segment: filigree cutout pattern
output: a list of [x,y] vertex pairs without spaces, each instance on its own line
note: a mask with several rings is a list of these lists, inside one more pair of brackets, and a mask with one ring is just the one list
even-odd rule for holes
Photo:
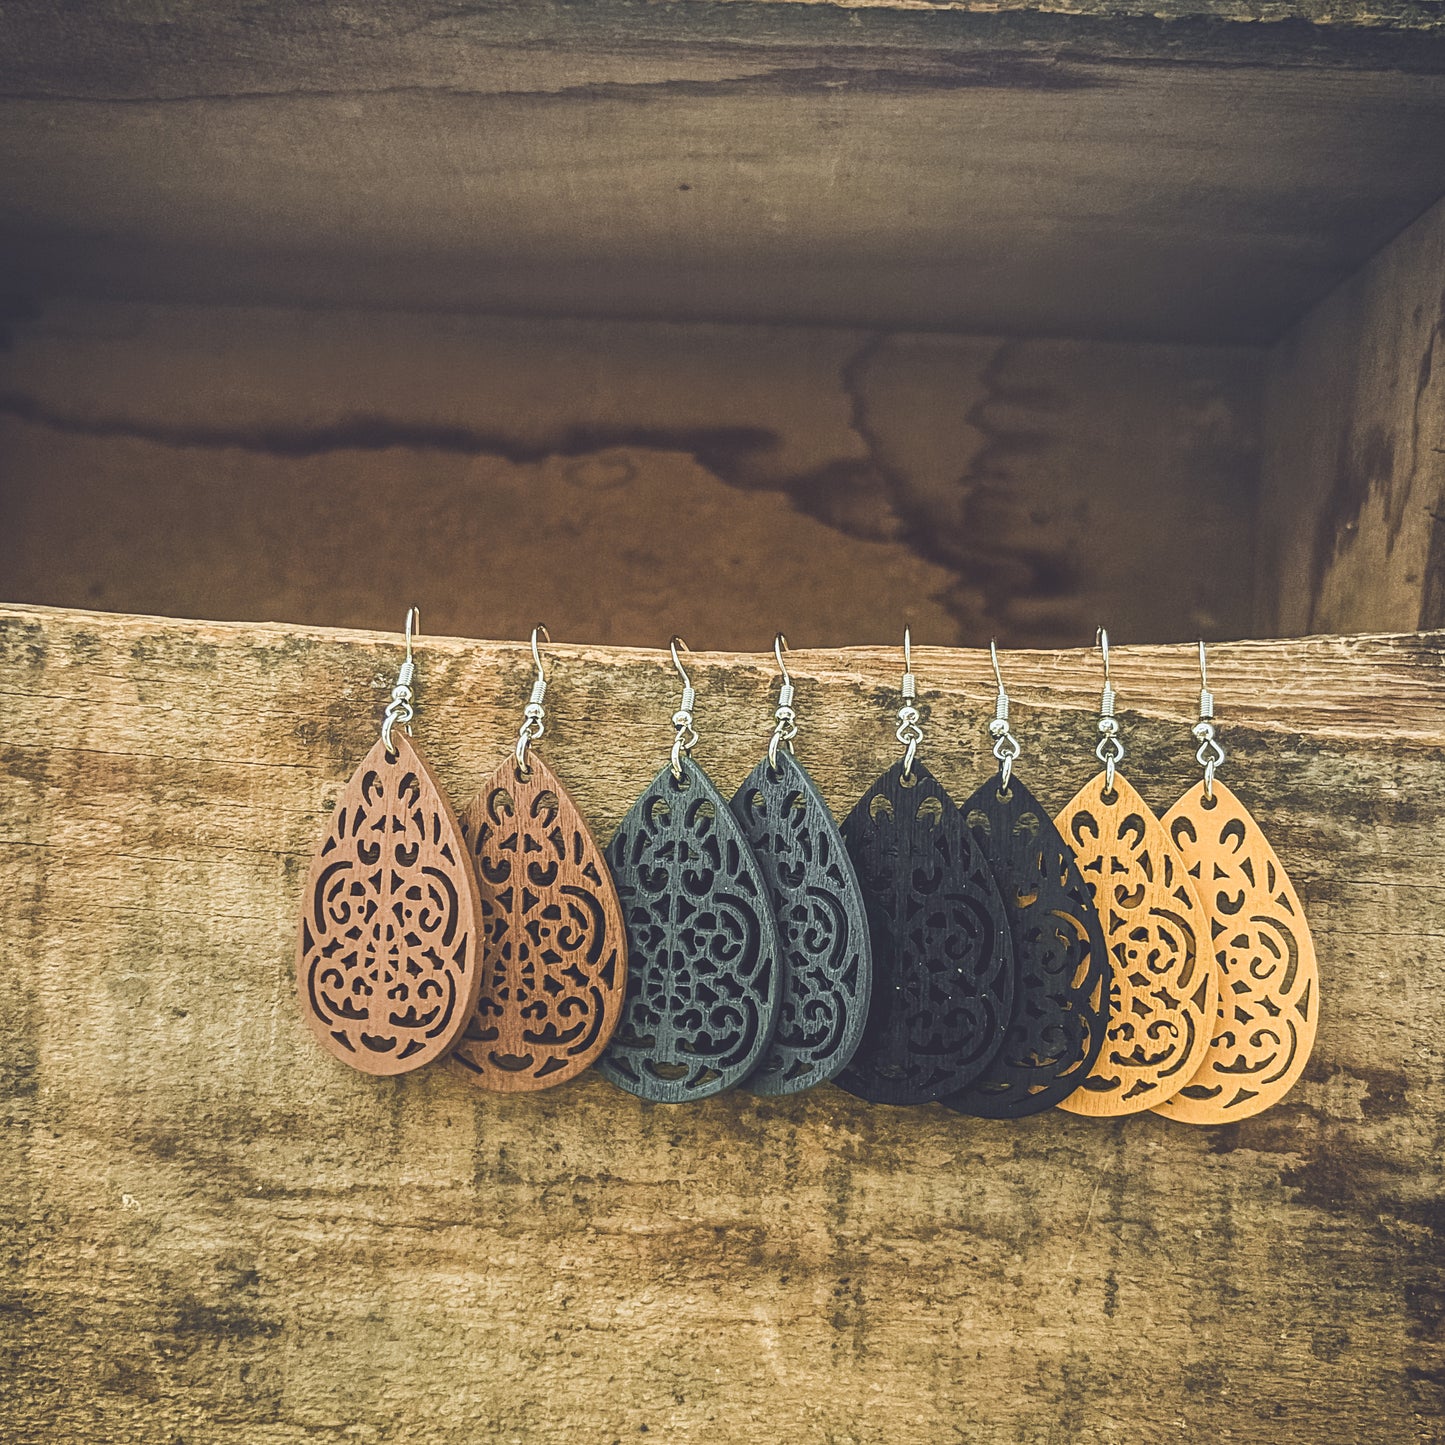
[[1157,817],[1123,775],[1116,775],[1113,795],[1105,796],[1105,774],[1099,773],[1060,813],[1055,824],[1075,853],[1081,874],[1093,891],[1111,962],[1110,1022],[1105,1043],[1089,1076],[1058,1106],[1072,1113],[1099,1116],[1127,1115],[1150,1109],[1178,1091],[1196,1072],[1205,1054],[1218,997],[1217,975],[1208,946],[1208,920],[1191,880]]
[[861,890],[837,826],[805,768],[787,750],[778,750],[776,770],[765,757],[735,794],[731,804],[765,879],[782,946],[783,982],[777,1026],[773,1041],[745,1086],[761,1095],[792,1094],[834,1077],[850,1060],[862,1035],[872,978],[871,949]]
[[995,774],[963,805],[964,818],[993,870],[1010,923],[1015,965],[1014,1007],[1004,1044],[988,1069],[965,1091],[944,1101],[959,1112],[990,1118],[1024,1117],[1054,1106],[1080,1086],[1097,1059],[1109,1021],[1109,959],[1093,895],[1078,870],[1074,855],[1038,801],[1014,772],[1006,793]]
[[525,777],[511,757],[490,777],[461,817],[462,830],[477,870],[481,904],[482,986],[476,1009],[452,1057],[483,1087],[502,1092],[533,1091],[563,1083],[596,1061],[618,1021],[626,980],[626,942],[619,901],[606,862],[569,794],[533,749]]
[[841,830],[863,891],[873,951],[874,979],[868,1018],[859,1048],[836,1082],[855,1095],[879,1103],[920,1104],[961,1092],[987,1068],[1002,1044],[1012,1004],[1013,958],[1007,919],[992,873],[954,803],[928,771],[916,762],[908,784],[900,761],[877,780],[850,813]]
[[309,874],[298,942],[298,994],[306,1022],[325,1050],[363,1072],[386,1076],[412,1071],[448,1053],[465,1026],[477,999],[480,902],[458,823],[431,771],[400,729],[393,734],[394,760],[378,740],[346,786]]
[[1220,982],[1218,1009],[1210,1045],[1201,1066],[1180,1091],[1156,1110],[1172,1120],[1213,1125],[1252,1116],[1278,1102],[1300,1077],[1314,1045],[1319,1007],[1319,983],[1315,948],[1298,895],[1263,832],[1232,791],[1216,779],[1211,803],[1201,782],[1182,798],[1162,821],[1204,900]]
[[666,765],[626,815],[606,850],[625,916],[629,950],[628,983],[622,1018],[598,1068],[622,1089],[659,1103],[705,1098],[741,1083],[763,1057],[775,1027],[782,977],[779,940],[762,873],[734,816],[699,764],[687,760],[679,783]]

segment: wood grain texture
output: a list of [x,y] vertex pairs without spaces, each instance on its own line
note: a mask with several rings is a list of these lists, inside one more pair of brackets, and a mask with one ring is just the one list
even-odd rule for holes
[[403,733],[378,739],[355,770],[315,851],[302,899],[296,954],[297,997],[305,1022],[322,1048],[348,1066],[376,1076],[406,1073],[447,1057],[471,1018],[481,981],[481,906],[476,879],[454,810],[421,754]]
[[532,748],[525,776],[511,756],[486,780],[459,820],[470,856],[475,860],[481,901],[483,981],[476,1014],[454,1057],[479,1086],[506,1093],[554,1087],[576,1076],[597,1059],[616,1026],[626,988],[627,945],[620,905],[607,863],[565,787]]
[[0,363],[0,594],[14,600],[131,612],[388,628],[411,600],[436,633],[524,637],[541,616],[566,641],[646,644],[677,630],[696,647],[762,648],[781,626],[809,646],[894,641],[906,614],[929,642],[1058,645],[1087,640],[1102,617],[1122,636],[1160,640],[1247,634],[1263,353],[1252,349],[1128,345],[792,328],[521,321],[517,319],[62,303],[15,329]]
[[[1219,645],[1210,660],[1230,778],[1289,868],[1311,918],[1330,1004],[1307,1075],[1276,1111],[1216,1131],[1156,1119],[968,1121],[941,1109],[873,1110],[830,1087],[791,1100],[732,1095],[685,1110],[648,1108],[591,1076],[542,1095],[488,1096],[448,1069],[389,1082],[354,1075],[316,1051],[294,1006],[290,951],[304,873],[327,812],[374,733],[396,666],[396,636],[6,608],[0,619],[0,841],[7,861],[0,899],[0,1253],[0,1407],[16,1445],[71,1439],[264,1445],[421,1434],[436,1442],[660,1439],[883,1442],[964,1438],[1072,1445],[1188,1439],[1387,1445],[1435,1440],[1445,1400],[1442,1160],[1445,1156],[1445,946],[1439,877],[1445,635]],[[612,829],[670,739],[676,678],[663,651],[554,648],[548,757],[600,832]],[[532,668],[528,647],[420,638],[417,703],[433,766],[452,796],[467,797],[510,744]],[[791,654],[805,753],[833,810],[848,806],[892,757],[893,649]],[[1055,807],[1092,773],[1098,662],[1083,652],[1005,658],[1033,790]],[[1194,652],[1121,646],[1112,651],[1135,781],[1160,808],[1193,783]],[[917,650],[933,768],[958,798],[994,766],[984,747],[993,691],[986,653]],[[701,759],[728,786],[745,776],[770,726],[776,665],[764,655],[695,655]]]
[[336,0],[299,9],[280,0],[235,0],[158,12],[140,3],[75,11],[33,1],[8,7],[0,70],[0,264],[20,301],[75,291],[97,296],[813,324],[1222,342],[1271,340],[1445,191],[1445,41],[1437,8],[1421,0],[1364,0],[1354,23],[1319,0],[1165,0],[1166,19],[1120,14],[1132,0],[1072,0],[1078,15],[768,4],[379,3],[361,16]]
[[1304,1073],[1316,1034],[1321,1003],[1317,961],[1308,923],[1295,888],[1258,825],[1226,784],[1216,778],[1208,792],[1202,780],[1172,807],[1163,820],[1166,832],[1182,857],[1209,916],[1209,944],[1218,969],[1218,1011],[1207,1056],[1194,1078],[1159,1108],[1169,1119],[1212,1125],[1256,1114],[1277,1104]]
[[1270,355],[1257,555],[1257,627],[1268,633],[1430,628],[1445,624],[1445,315],[1445,207],[1438,203],[1291,331]]
[[1192,1079],[1207,1057],[1218,1005],[1220,977],[1210,940],[1209,921],[1197,888],[1157,816],[1121,771],[1114,776],[1111,790],[1102,771],[1082,787],[1054,821],[1076,855],[1082,875],[1093,891],[1109,955],[1111,1011],[1105,1043],[1084,1085],[1060,1102],[1059,1108],[1084,1116],[1116,1117],[1136,1114],[1164,1102]]

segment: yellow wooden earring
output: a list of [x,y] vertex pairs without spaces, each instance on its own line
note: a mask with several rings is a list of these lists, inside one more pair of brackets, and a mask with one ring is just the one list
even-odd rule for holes
[[1300,1077],[1314,1044],[1319,1008],[1319,981],[1314,945],[1297,892],[1257,822],[1230,789],[1214,776],[1226,756],[1215,735],[1213,697],[1208,687],[1205,645],[1199,644],[1201,682],[1199,718],[1193,729],[1204,777],[1174,805],[1162,822],[1174,846],[1179,850],[1205,904],[1220,983],[1218,1010],[1210,1044],[1200,1069],[1179,1092],[1156,1108],[1165,1117],[1196,1124],[1223,1123],[1252,1116],[1278,1102]]

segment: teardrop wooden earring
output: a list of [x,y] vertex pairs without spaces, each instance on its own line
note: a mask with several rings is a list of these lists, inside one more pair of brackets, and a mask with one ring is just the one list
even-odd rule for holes
[[448,1053],[467,1024],[481,983],[478,957],[480,902],[458,823],[438,783],[407,734],[414,715],[412,638],[418,610],[410,609],[405,624],[406,655],[384,717],[380,737],[355,772],[338,801],[327,835],[313,860],[305,892],[297,955],[298,996],[306,1022],[326,1052],[367,1074],[394,1075],[414,1070]]
[[781,949],[764,878],[735,817],[691,752],[698,739],[692,715],[696,695],[677,651],[687,645],[674,636],[670,644],[673,663],[683,682],[682,704],[673,716],[675,735],[670,758],[624,818],[606,851],[622,903],[629,944],[629,977],[622,1019],[598,1067],[616,1085],[647,1100],[672,1103],[709,1097],[742,1082],[761,1060],[774,1031],[782,980]]
[[1024,1117],[1060,1103],[1082,1084],[1096,1062],[1109,1022],[1109,959],[1092,893],[1079,872],[1075,856],[1042,806],[1013,770],[1021,748],[1009,725],[1009,700],[1003,684],[995,644],[989,644],[997,688],[994,718],[988,727],[999,768],[962,806],[963,817],[991,866],[1010,922],[1015,968],[1014,1011],[1003,1046],[991,1065],[966,1091],[943,1101],[960,1112],[987,1118]]
[[773,648],[783,679],[767,753],[737,791],[730,806],[740,824],[765,879],[782,946],[783,983],[777,1028],[771,1045],[745,1087],[763,1096],[797,1093],[833,1077],[849,1062],[861,1037],[872,980],[871,948],[861,890],[837,825],[806,769],[793,754],[797,730],[793,683],[783,658],[787,639],[779,632]]
[[1209,946],[1208,920],[1193,883],[1159,819],[1116,768],[1125,755],[1115,711],[1116,695],[1110,679],[1108,635],[1099,629],[1105,675],[1096,754],[1105,767],[1057,816],[1056,826],[1075,851],[1080,871],[1094,893],[1112,966],[1111,1018],[1104,1046],[1083,1085],[1059,1103],[1060,1109],[1084,1115],[1117,1116],[1146,1111],[1178,1092],[1196,1072],[1205,1055],[1218,998],[1217,974]]
[[959,1093],[985,1072],[1002,1045],[1012,1006],[1013,957],[1007,916],[986,860],[949,795],[916,759],[922,736],[911,657],[911,634],[904,630],[904,671],[897,735],[905,754],[864,794],[841,827],[862,886],[873,948],[874,983],[864,1035],[851,1063],[836,1079],[840,1086],[870,1102],[917,1105]]
[[552,640],[540,623],[532,632],[531,647],[536,676],[514,752],[494,771],[461,817],[461,826],[478,875],[482,913],[482,992],[454,1058],[481,1087],[502,1092],[538,1091],[575,1077],[598,1057],[616,1026],[626,982],[626,941],[619,902],[606,862],[568,792],[531,746],[544,735],[546,678],[538,645],[539,636]]
[[1298,895],[1262,830],[1242,803],[1214,774],[1226,756],[1214,733],[1214,698],[1208,687],[1205,645],[1199,642],[1200,716],[1193,730],[1204,778],[1165,815],[1164,826],[1200,891],[1209,917],[1211,945],[1220,977],[1220,995],[1211,1044],[1200,1068],[1176,1095],[1156,1108],[1165,1117],[1195,1124],[1213,1124],[1251,1117],[1278,1102],[1300,1077],[1314,1044],[1319,1008],[1318,970],[1313,942]]

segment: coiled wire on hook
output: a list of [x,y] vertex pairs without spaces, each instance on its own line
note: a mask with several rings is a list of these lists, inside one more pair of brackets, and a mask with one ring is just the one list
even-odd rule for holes
[[1216,770],[1226,759],[1225,750],[1217,740],[1214,722],[1214,697],[1208,686],[1206,652],[1205,643],[1201,639],[1198,645],[1201,683],[1198,720],[1192,729],[1192,735],[1200,744],[1195,758],[1204,771],[1204,787],[1206,799],[1213,802],[1213,783]]
[[1009,699],[1002,680],[996,644],[996,640],[990,640],[990,652],[997,685],[995,716],[989,725],[989,733],[995,740],[992,751],[1000,766],[1000,793],[1004,795],[1008,793],[1013,764],[1021,753],[1021,745],[1010,729],[1009,718]]
[[681,704],[672,719],[675,730],[675,736],[671,751],[671,768],[674,779],[680,784],[685,779],[682,764],[683,758],[689,756],[698,739],[698,735],[694,728],[692,710],[695,704],[696,694],[689,677],[681,662],[678,650],[680,646],[684,652],[691,651],[680,636],[674,635],[669,644],[673,663],[684,684]]
[[788,647],[785,635],[780,631],[775,635],[774,652],[782,676],[775,718],[775,726],[769,740],[768,749],[769,766],[776,775],[779,746],[786,745],[791,753],[793,740],[797,735],[796,714],[793,708],[794,687],[783,656]]
[[900,691],[905,705],[897,713],[900,723],[896,733],[898,739],[905,747],[902,777],[903,781],[911,784],[913,780],[913,765],[923,738],[920,722],[921,714],[914,704],[916,697],[916,681],[911,662],[911,629],[905,626],[904,645],[905,670]]
[[541,738],[545,732],[545,709],[543,704],[547,683],[540,655],[538,640],[540,634],[550,645],[551,639],[546,624],[538,623],[531,633],[531,648],[536,674],[529,702],[524,710],[524,720],[521,726],[515,750],[516,764],[519,776],[524,782],[531,776],[526,759],[529,745]]
[[1101,701],[1098,729],[1102,736],[1096,748],[1096,756],[1105,766],[1105,795],[1113,793],[1117,765],[1126,756],[1126,750],[1119,736],[1120,726],[1115,714],[1116,694],[1111,683],[1108,634],[1105,628],[1099,627],[1096,634],[1096,643],[1101,647],[1105,677]]
[[410,724],[415,715],[413,690],[411,685],[415,675],[415,665],[413,655],[413,630],[419,630],[419,609],[413,605],[407,612],[404,628],[405,644],[405,656],[384,715],[381,731],[381,738],[388,758],[396,758],[396,750],[392,736],[394,727],[400,724],[410,733]]

